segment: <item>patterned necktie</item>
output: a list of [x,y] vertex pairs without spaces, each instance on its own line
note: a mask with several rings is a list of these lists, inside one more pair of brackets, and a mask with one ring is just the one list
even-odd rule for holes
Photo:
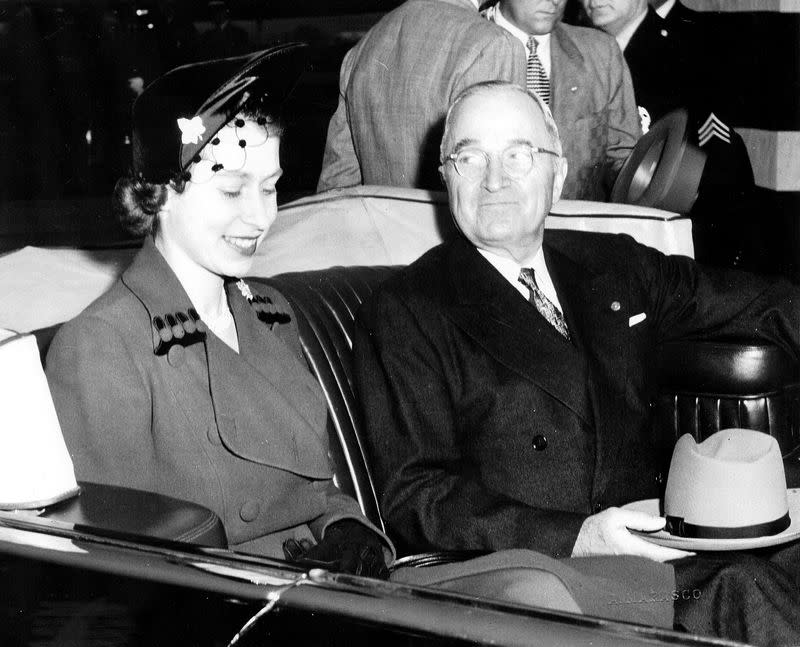
[[536,93],[542,100],[545,104],[549,105],[550,95],[549,81],[541,61],[536,52],[538,44],[533,35],[529,36],[527,44],[529,51],[529,55],[527,60],[526,79],[526,86],[528,90]]
[[518,280],[529,289],[530,293],[529,301],[533,304],[541,315],[568,341],[570,341],[570,334],[564,317],[560,310],[553,304],[539,287],[536,281],[533,268],[521,268]]

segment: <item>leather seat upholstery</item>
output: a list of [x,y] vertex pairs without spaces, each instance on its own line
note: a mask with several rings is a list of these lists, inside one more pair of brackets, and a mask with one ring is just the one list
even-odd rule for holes
[[674,439],[687,432],[701,441],[720,429],[738,427],[759,430],[776,437],[784,457],[793,453],[800,445],[800,382],[797,364],[779,348],[773,345],[742,342],[681,342],[668,343],[661,349],[659,370],[661,390],[657,420]]

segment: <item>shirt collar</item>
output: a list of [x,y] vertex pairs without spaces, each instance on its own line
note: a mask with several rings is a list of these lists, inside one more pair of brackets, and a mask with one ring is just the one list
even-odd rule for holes
[[546,265],[544,254],[540,245],[536,253],[531,259],[526,259],[521,265],[512,259],[497,254],[493,252],[478,248],[478,252],[522,295],[527,300],[529,296],[529,289],[518,281],[521,267],[530,267],[535,271],[537,285],[554,304],[561,310],[561,306],[556,293],[555,288]]
[[622,29],[620,33],[615,36],[615,38],[621,50],[624,51],[632,37],[647,15],[647,6],[645,10],[636,18]]
[[[530,35],[512,23],[502,13],[498,4],[489,8],[485,14],[487,19],[495,23],[506,30],[521,41],[525,46],[527,52],[527,43]],[[534,37],[539,48],[543,47],[549,50],[550,33],[542,35],[535,35]]]
[[[525,48],[526,57],[531,55],[527,44],[529,35],[511,22],[501,13],[499,4],[492,6],[484,12],[485,17],[507,31],[519,40]],[[537,54],[549,79],[551,77],[550,48],[550,41],[551,33],[533,36],[537,43]]]
[[662,18],[666,18],[675,4],[676,4],[676,0],[668,0],[665,2],[655,10],[658,15]]

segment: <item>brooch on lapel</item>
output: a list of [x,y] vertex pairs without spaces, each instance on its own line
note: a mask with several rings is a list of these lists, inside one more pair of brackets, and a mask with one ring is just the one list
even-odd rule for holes
[[254,294],[248,284],[244,280],[240,279],[236,282],[236,286],[243,296],[254,309],[259,320],[271,326],[287,323],[292,319],[289,313],[275,305],[270,298],[258,294]]
[[168,353],[169,349],[176,345],[185,347],[203,340],[207,329],[205,324],[200,318],[195,308],[190,308],[185,312],[181,311],[152,317],[152,321],[154,336],[154,354],[160,356]]

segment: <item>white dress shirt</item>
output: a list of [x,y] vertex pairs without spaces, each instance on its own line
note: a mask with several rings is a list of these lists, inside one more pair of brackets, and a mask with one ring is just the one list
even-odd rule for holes
[[677,0],[668,0],[656,9],[656,13],[662,18],[666,18],[669,13],[675,4]]
[[526,260],[524,264],[520,264],[512,259],[478,248],[480,254],[528,301],[530,297],[530,290],[519,281],[520,270],[524,267],[531,267],[535,273],[536,283],[552,303],[564,314],[545,261],[541,246],[532,259]]
[[[492,22],[503,28],[521,41],[525,49],[526,57],[531,55],[527,44],[529,35],[504,17],[500,9],[498,4],[491,7],[484,12],[484,16]],[[543,35],[535,35],[534,37],[537,44],[537,55],[541,62],[548,79],[552,77],[551,72],[550,33]]]

